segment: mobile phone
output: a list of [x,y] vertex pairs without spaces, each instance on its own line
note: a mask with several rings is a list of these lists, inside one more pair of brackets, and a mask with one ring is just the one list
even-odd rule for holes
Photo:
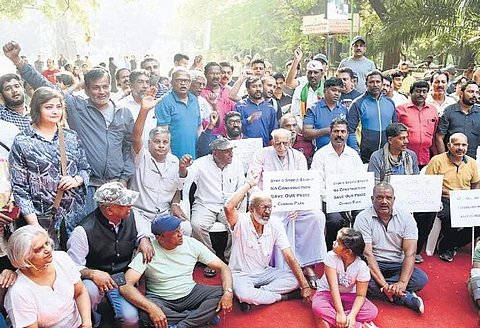
[[122,286],[126,284],[126,280],[125,275],[123,272],[118,272],[120,273],[112,274],[111,277],[114,280],[118,287]]
[[20,209],[20,207],[16,206],[11,209],[13,210],[9,212],[8,209],[4,208],[1,211],[2,214],[9,217],[10,219],[15,220],[19,217]]

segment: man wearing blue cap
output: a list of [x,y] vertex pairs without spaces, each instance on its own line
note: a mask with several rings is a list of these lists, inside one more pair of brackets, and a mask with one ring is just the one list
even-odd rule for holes
[[[126,273],[126,284],[120,288],[120,292],[126,299],[139,308],[139,317],[146,326],[167,328],[202,327],[208,324],[218,324],[220,319],[216,314],[222,310],[224,315],[232,309],[233,292],[232,287],[232,276],[228,266],[224,263],[201,243],[194,239],[183,235],[180,228],[181,220],[171,215],[158,217],[152,222],[151,229],[156,239],[153,243],[155,254],[150,264],[144,263],[142,253],[137,254],[129,265],[129,269]],[[198,261],[220,272],[222,286],[208,286],[196,283],[193,279],[193,270]],[[146,287],[146,297],[135,286],[139,281],[142,275],[145,275]]]

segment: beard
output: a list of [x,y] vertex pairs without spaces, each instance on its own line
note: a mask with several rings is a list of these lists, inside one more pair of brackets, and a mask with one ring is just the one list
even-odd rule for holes
[[262,225],[266,225],[268,223],[268,219],[265,219],[261,216],[254,212],[253,211],[253,216],[256,222],[257,222]]
[[240,136],[241,133],[241,129],[237,128],[227,128],[227,135],[231,137],[236,137]]
[[22,94],[20,98],[18,100],[14,100],[10,98],[4,96],[4,102],[7,107],[12,107],[19,106],[23,104],[25,99],[24,95]]

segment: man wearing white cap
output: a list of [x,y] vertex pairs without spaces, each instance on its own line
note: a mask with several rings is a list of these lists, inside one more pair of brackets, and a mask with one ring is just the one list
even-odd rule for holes
[[337,68],[347,67],[353,70],[357,74],[358,78],[358,82],[356,87],[359,92],[363,94],[366,90],[365,80],[367,73],[376,69],[374,62],[364,56],[366,51],[366,41],[364,37],[360,36],[357,36],[353,38],[351,45],[352,47],[352,56],[349,57],[342,60]]
[[317,60],[313,60],[307,63],[307,83],[298,85],[295,89],[292,99],[291,113],[297,117],[297,121],[301,124],[308,108],[311,108],[319,100],[323,98],[324,94],[323,85],[324,67],[321,61]]
[[[210,251],[214,252],[210,238],[209,231],[216,221],[223,223],[228,230],[228,228],[223,207],[225,202],[244,182],[244,174],[243,167],[240,161],[233,157],[233,146],[227,138],[220,138],[213,141],[210,145],[212,154],[201,157],[193,162],[190,155],[184,155],[180,160],[180,168],[179,172],[181,178],[186,178],[185,184],[189,186],[189,182],[195,182],[197,186],[194,197],[195,199],[192,208],[191,224],[193,231],[193,237],[203,243]],[[231,238],[229,233],[225,254],[218,254],[221,259],[223,256],[228,260],[230,254],[231,242]],[[204,272],[207,277],[211,277],[215,275],[215,271],[207,267]]]
[[[126,285],[120,288],[122,295],[140,309],[140,319],[147,327],[178,328],[201,327],[220,323],[220,317],[216,314],[222,311],[224,316],[231,311],[233,299],[232,276],[228,266],[224,263],[197,240],[183,235],[180,226],[181,220],[173,216],[168,215],[158,217],[151,223],[151,229],[156,239],[152,242],[155,254],[150,264],[145,263],[143,254],[137,254],[130,264],[126,275]],[[193,279],[193,271],[198,261],[219,271],[221,280],[222,286],[209,286],[202,284],[197,284]],[[143,275],[145,277],[146,287],[146,297],[135,286]]]
[[153,250],[150,240],[138,234],[133,214],[130,210],[140,193],[125,188],[120,182],[109,182],[98,188],[93,198],[98,204],[98,208],[83,219],[79,226],[75,228],[67,243],[67,252],[79,269],[84,284],[88,291],[92,309],[94,326],[98,327],[101,322],[101,316],[97,311],[97,307],[104,297],[108,298],[113,307],[115,318],[122,322],[122,327],[138,327],[138,313],[136,308],[125,300],[119,293],[117,284],[111,275],[125,272],[135,250],[135,246],[139,245],[138,250],[143,253],[146,261],[151,261],[153,254]]

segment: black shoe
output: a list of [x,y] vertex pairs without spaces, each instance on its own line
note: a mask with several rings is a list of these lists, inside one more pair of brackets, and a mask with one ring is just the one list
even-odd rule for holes
[[455,250],[447,250],[444,252],[439,254],[439,258],[443,260],[444,261],[448,262],[452,262],[454,258],[457,253],[457,251]]
[[247,303],[243,302],[239,302],[241,311],[244,313],[247,313],[251,311],[251,305]]

